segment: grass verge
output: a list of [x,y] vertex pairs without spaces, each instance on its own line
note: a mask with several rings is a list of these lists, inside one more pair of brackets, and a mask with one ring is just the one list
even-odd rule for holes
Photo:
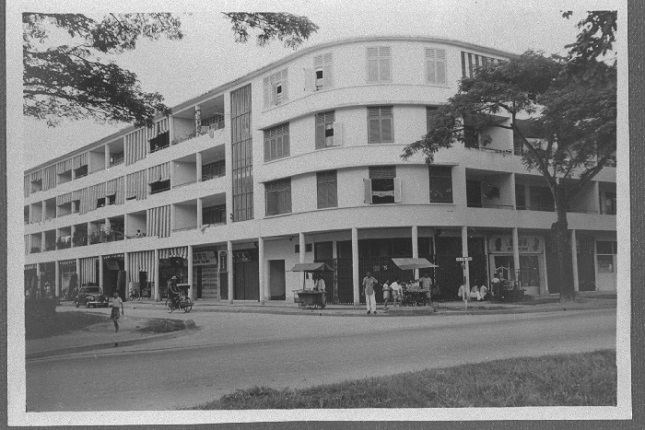
[[177,331],[186,329],[190,325],[182,320],[158,319],[151,319],[147,321],[145,326],[138,330],[145,333],[165,333]]
[[216,401],[194,408],[199,409],[299,409],[322,408],[340,409],[353,408],[447,408],[480,407],[567,406],[615,406],[617,402],[617,382],[616,355],[614,349],[585,353],[502,360],[442,369],[435,369],[319,386],[305,389],[286,389],[278,390],[266,387],[257,387],[246,390],[239,390]]
[[81,312],[56,312],[53,316],[51,320],[34,322],[34,323],[26,325],[26,339],[36,339],[65,334],[76,330],[80,330],[94,324],[101,323],[109,320],[107,315],[85,313]]

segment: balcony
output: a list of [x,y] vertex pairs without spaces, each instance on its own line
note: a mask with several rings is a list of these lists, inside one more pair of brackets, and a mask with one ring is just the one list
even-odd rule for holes
[[202,165],[202,181],[206,181],[212,179],[225,176],[226,172],[226,165],[225,160],[216,161]]

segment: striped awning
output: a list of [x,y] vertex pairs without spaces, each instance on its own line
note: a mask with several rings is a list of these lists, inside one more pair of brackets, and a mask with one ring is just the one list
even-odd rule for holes
[[170,163],[168,162],[149,168],[148,171],[148,183],[152,183],[161,181],[165,181],[170,179]]
[[146,236],[156,236],[160,238],[169,237],[171,233],[171,205],[166,205],[164,206],[152,208],[147,210],[147,227]]
[[115,202],[116,206],[125,202],[125,186],[124,188],[125,181],[125,177],[120,177],[106,182],[106,195],[109,196],[116,195]]
[[97,265],[98,257],[92,257],[88,258],[84,258],[80,259],[80,284],[97,283],[98,278],[98,274],[96,269]]
[[149,281],[153,281],[155,278],[155,273],[157,265],[154,256],[154,251],[143,251],[139,252],[132,252],[128,253],[128,276],[129,282],[139,282],[139,272],[147,272],[147,277]]
[[148,190],[148,186],[147,175],[145,170],[141,170],[127,175],[126,180],[126,193],[125,198],[128,199],[132,198],[136,198],[136,200],[141,200],[146,199]]
[[139,129],[125,136],[125,161],[127,166],[139,160],[144,159],[147,155],[147,135],[144,129]]
[[24,178],[24,197],[28,197],[30,194],[31,188],[30,177],[29,175],[25,175]]
[[43,170],[43,190],[48,190],[56,187],[57,183],[56,166],[52,165],[44,169]]
[[30,174],[30,179],[33,183],[33,181],[37,181],[42,179],[42,170],[39,170]]
[[188,259],[188,247],[184,246],[185,247],[179,247],[163,249],[159,250],[159,259],[167,259],[175,257],[183,258],[184,259]]
[[73,169],[77,169],[85,165],[87,165],[88,161],[87,162],[88,156],[88,152],[81,154],[74,157],[73,158]]
[[56,173],[58,174],[62,174],[64,173],[72,170],[73,163],[73,159],[72,158],[65,160],[61,161],[56,164]]
[[70,192],[56,197],[56,205],[59,206],[72,202],[73,198],[73,193]]

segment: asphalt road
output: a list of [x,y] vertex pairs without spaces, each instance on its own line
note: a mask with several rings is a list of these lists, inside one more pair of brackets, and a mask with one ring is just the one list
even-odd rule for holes
[[580,352],[616,347],[616,312],[610,309],[511,315],[470,315],[379,318],[375,317],[355,318],[211,313],[207,315],[192,314],[200,329],[196,334],[120,350],[105,350],[52,359],[27,362],[27,411],[155,410],[170,410],[202,404],[239,389],[260,386],[296,388],[392,373],[442,367],[514,357]]

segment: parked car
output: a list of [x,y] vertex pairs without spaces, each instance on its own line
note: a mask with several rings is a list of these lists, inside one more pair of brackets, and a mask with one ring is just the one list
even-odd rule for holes
[[80,288],[79,292],[74,301],[74,305],[78,307],[82,304],[88,307],[108,307],[109,301],[107,297],[103,293],[99,286],[85,286]]

